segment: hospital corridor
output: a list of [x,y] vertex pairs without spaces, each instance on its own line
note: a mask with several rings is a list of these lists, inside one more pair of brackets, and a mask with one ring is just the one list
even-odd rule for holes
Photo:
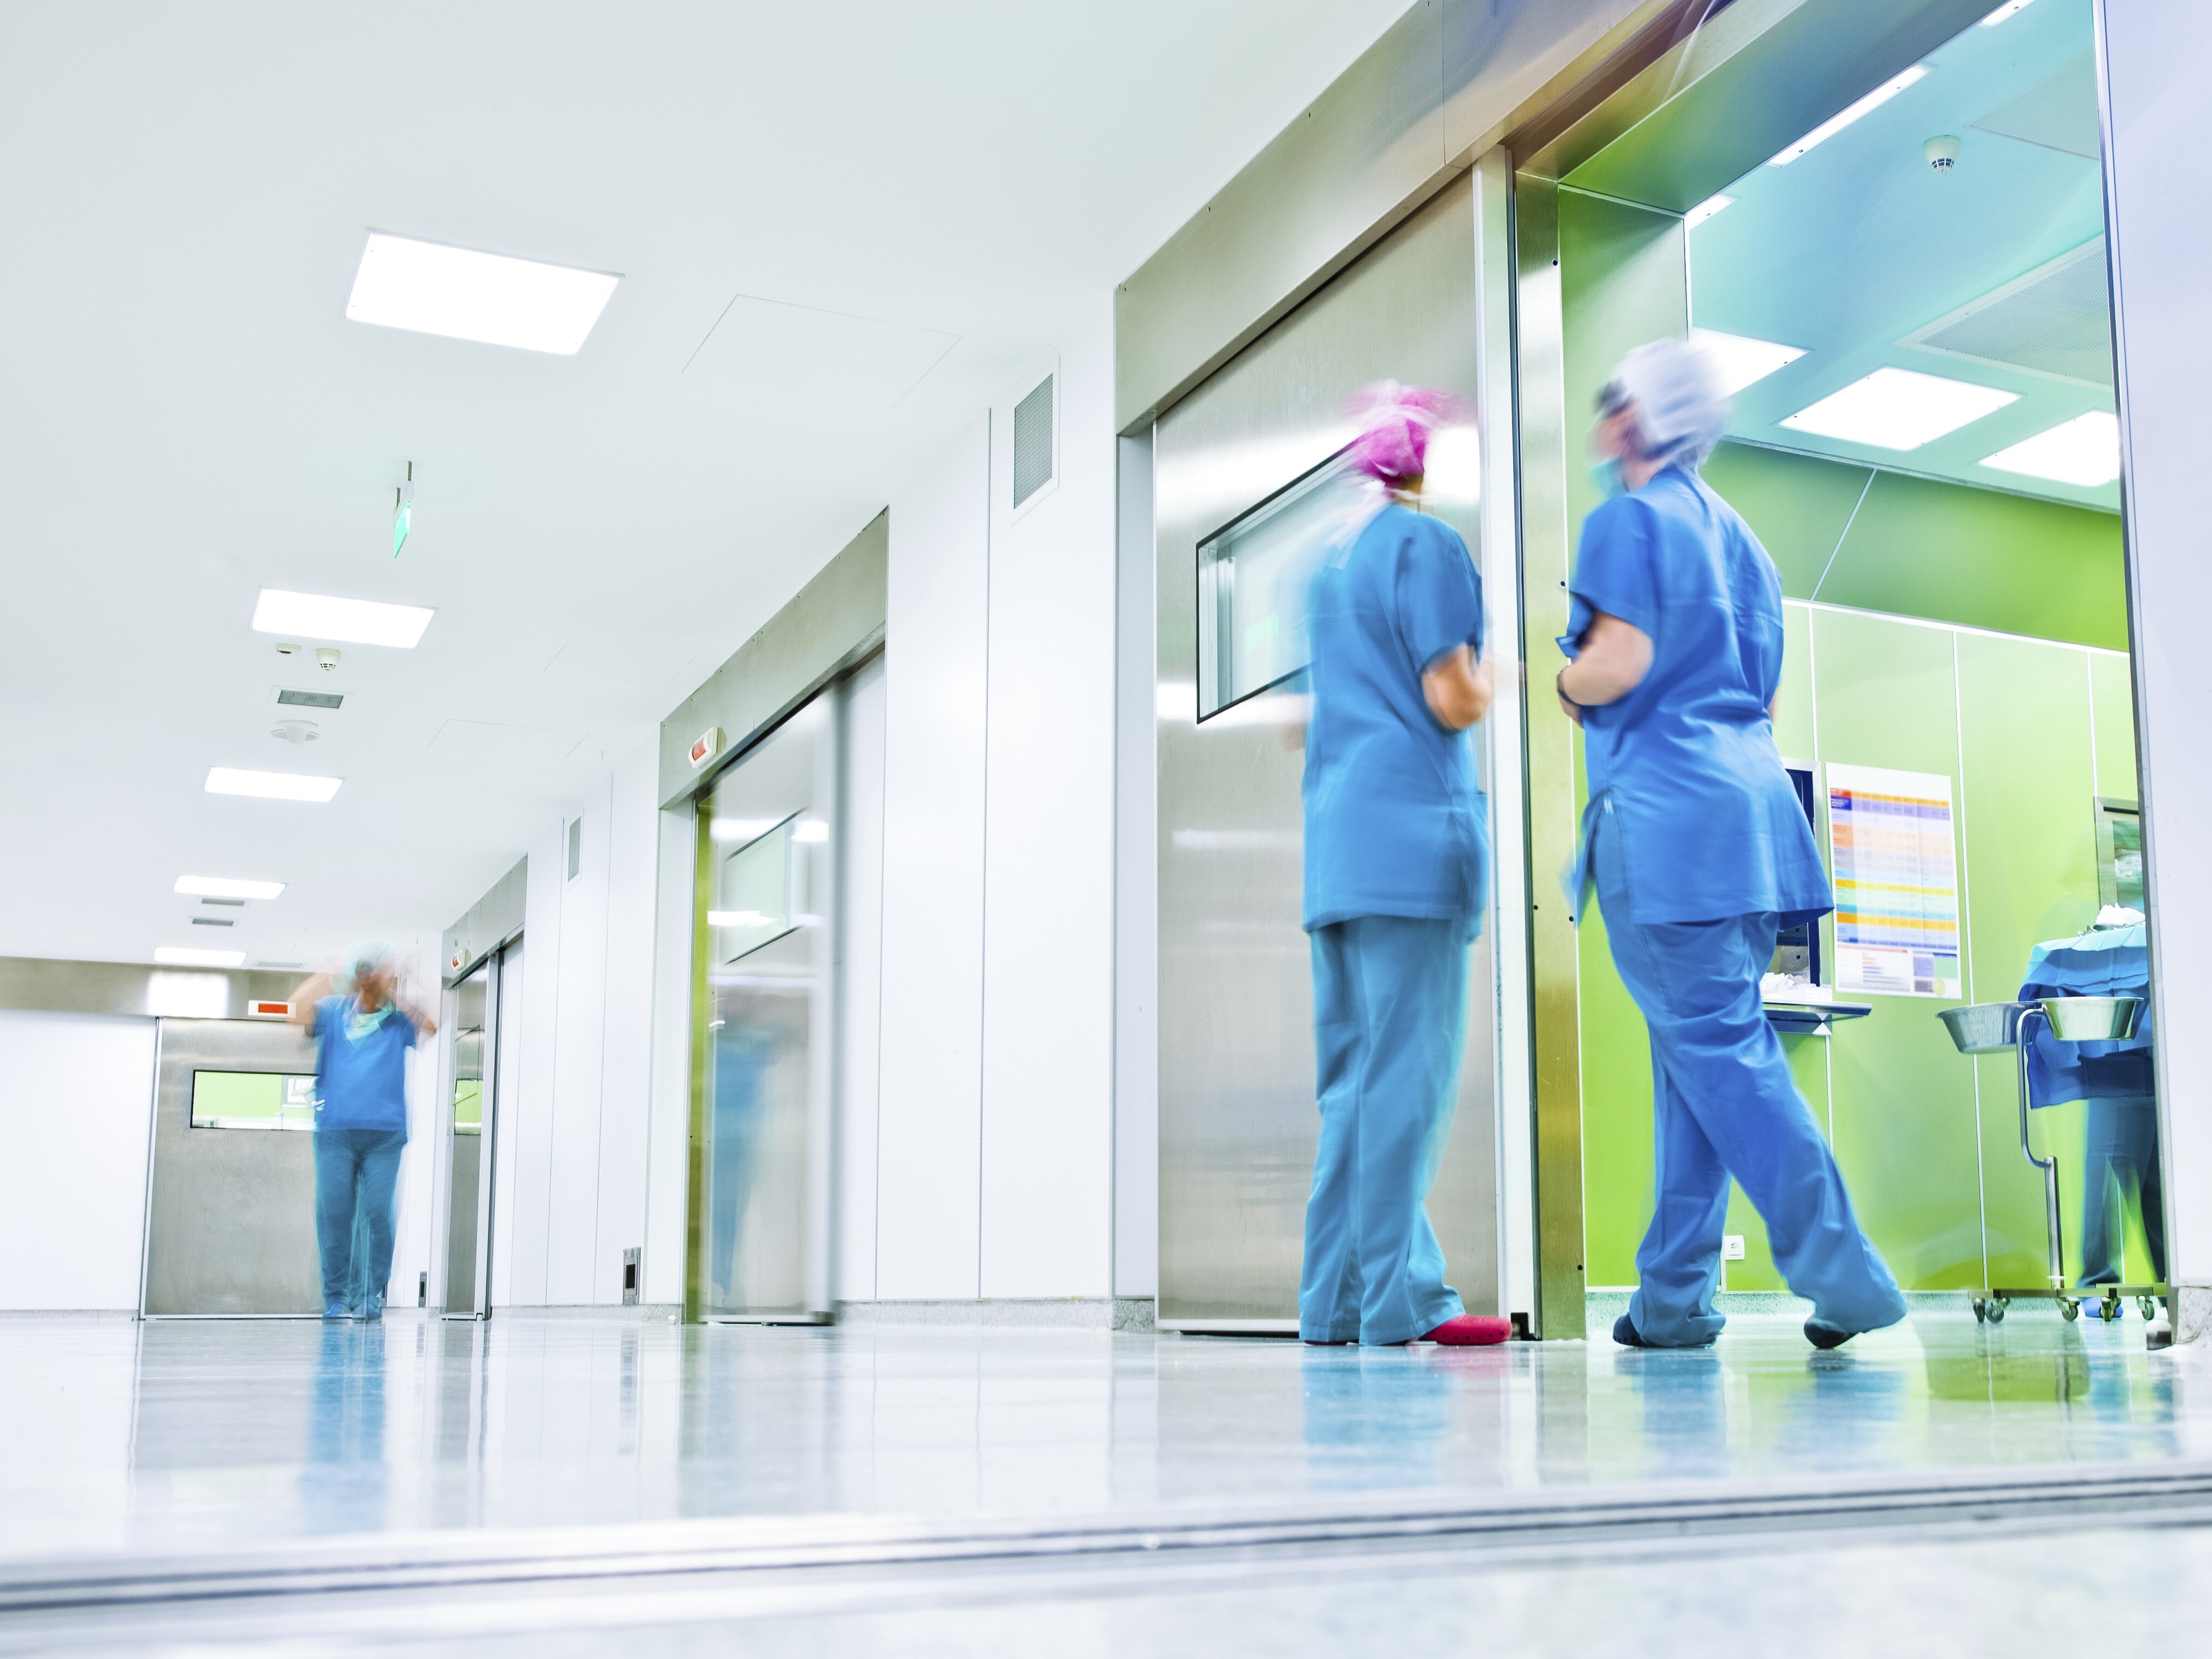
[[0,5],[0,198],[18,233],[0,325],[0,464],[14,511],[0,574],[0,854],[21,878],[0,928],[0,1654],[1122,1655],[2032,1656],[2189,1648],[2212,1577],[2212,969],[2208,573],[2190,500],[2212,444],[2197,75],[2212,79],[2212,13],[2185,0],[1383,0],[658,5]]

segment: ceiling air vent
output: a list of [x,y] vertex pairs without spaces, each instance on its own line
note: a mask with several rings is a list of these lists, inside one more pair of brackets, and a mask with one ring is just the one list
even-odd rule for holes
[[343,694],[284,689],[278,691],[276,702],[283,705],[330,709],[337,709],[342,707]]
[[1902,343],[1974,361],[2105,387],[2112,385],[2112,356],[2104,238],[2097,237],[1905,337]]
[[1049,375],[1017,404],[1013,416],[1012,441],[1012,504],[1017,509],[1054,478],[1054,376]]
[[195,916],[190,919],[191,925],[204,927],[222,927],[228,928],[235,926],[235,919],[198,916]]

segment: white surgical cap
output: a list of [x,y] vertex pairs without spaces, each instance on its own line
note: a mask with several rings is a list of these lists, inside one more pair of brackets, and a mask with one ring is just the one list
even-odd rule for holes
[[1685,340],[1661,339],[1631,350],[1616,368],[1603,400],[1608,410],[1632,401],[1635,406],[1637,428],[1646,457],[1662,463],[1699,466],[1724,433],[1730,404],[1717,366],[1705,349]]
[[389,943],[380,940],[364,940],[353,945],[344,955],[342,988],[349,993],[365,974],[372,974],[392,969],[395,962],[395,951]]

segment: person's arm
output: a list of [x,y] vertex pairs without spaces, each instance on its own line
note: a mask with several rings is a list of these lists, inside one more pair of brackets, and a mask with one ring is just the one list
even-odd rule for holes
[[1463,730],[1482,720],[1494,699],[1494,663],[1489,659],[1477,660],[1472,647],[1463,644],[1435,660],[1423,673],[1421,683],[1425,702],[1438,724],[1453,732]]
[[1624,697],[1642,683],[1650,669],[1654,653],[1653,641],[1642,629],[1618,617],[1599,611],[1580,641],[1579,653],[1560,671],[1555,684],[1563,710],[1579,725],[1583,708],[1608,705]]
[[292,994],[289,1023],[312,1031],[315,1026],[319,1002],[331,993],[331,980],[328,973],[319,973],[312,976],[297,987]]
[[395,986],[391,1000],[393,1004],[412,1024],[421,1037],[434,1036],[439,1030],[434,1018],[426,1011],[417,1007],[402,996]]

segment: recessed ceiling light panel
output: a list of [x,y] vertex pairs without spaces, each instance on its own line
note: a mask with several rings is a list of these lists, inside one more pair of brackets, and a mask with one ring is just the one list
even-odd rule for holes
[[2113,483],[2120,475],[2119,432],[2115,414],[2093,410],[1987,457],[1980,464],[1987,467],[2085,488],[2096,488]]
[[255,631],[411,649],[417,644],[435,613],[431,608],[264,588],[260,591],[251,625]]
[[173,891],[180,894],[214,898],[243,900],[273,900],[284,890],[285,884],[278,882],[186,875],[178,878]]
[[1865,95],[1771,158],[1770,166],[1787,166],[1924,77],[1930,71],[1927,64],[1916,64]]
[[1714,330],[1693,327],[1690,331],[1690,341],[1704,348],[1720,371],[1725,392],[1730,396],[1807,355],[1804,349]]
[[245,951],[181,947],[157,947],[154,952],[155,963],[163,965],[210,968],[233,968],[241,965],[245,959]]
[[350,320],[557,355],[574,355],[591,331],[620,278],[617,275],[574,269],[377,233],[368,239],[346,310]]
[[1915,449],[2016,400],[2018,393],[1894,368],[1883,368],[1779,422],[1785,428],[1898,451]]
[[1688,210],[1684,216],[1686,228],[1694,228],[1735,204],[1735,198],[1724,193],[1717,193]]
[[208,793],[308,802],[327,802],[335,795],[343,781],[338,778],[254,770],[217,766],[210,768],[204,787]]

